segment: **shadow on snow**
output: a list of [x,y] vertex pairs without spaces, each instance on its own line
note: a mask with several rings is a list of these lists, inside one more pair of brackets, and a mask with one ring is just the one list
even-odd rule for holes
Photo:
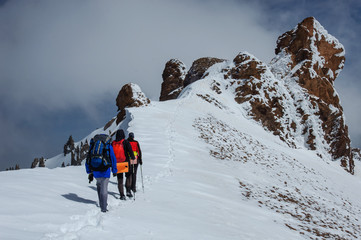
[[91,200],[80,197],[77,194],[73,193],[70,193],[61,195],[63,197],[69,200],[82,203],[89,204],[95,204],[96,206],[97,202],[92,200]]

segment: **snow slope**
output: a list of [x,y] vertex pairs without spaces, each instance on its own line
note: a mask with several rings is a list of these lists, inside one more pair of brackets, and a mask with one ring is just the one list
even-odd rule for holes
[[[302,148],[292,149],[258,124],[248,118],[246,114],[225,90],[220,96],[210,90],[211,80],[206,79],[189,85],[178,99],[164,102],[153,102],[147,107],[127,109],[127,118],[119,126],[111,125],[112,132],[119,127],[134,133],[142,148],[143,158],[144,194],[142,188],[140,170],[138,176],[138,190],[135,200],[120,201],[116,183],[116,178],[112,177],[109,186],[108,213],[101,213],[98,207],[95,183],[88,184],[84,166],[48,169],[41,168],[4,172],[0,172],[1,187],[0,239],[150,239],[286,239],[357,239],[361,234],[359,218],[361,214],[360,192],[361,176],[358,172],[353,177],[335,163],[318,157],[314,152]],[[208,93],[207,100],[200,96]],[[221,89],[227,87],[221,82]]]

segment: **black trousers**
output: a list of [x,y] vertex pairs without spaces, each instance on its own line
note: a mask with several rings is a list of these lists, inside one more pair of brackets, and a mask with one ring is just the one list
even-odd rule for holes
[[130,164],[129,172],[125,174],[126,176],[126,188],[127,192],[130,192],[131,189],[134,192],[136,192],[136,185],[137,173],[138,165],[140,164],[132,164],[131,166]]

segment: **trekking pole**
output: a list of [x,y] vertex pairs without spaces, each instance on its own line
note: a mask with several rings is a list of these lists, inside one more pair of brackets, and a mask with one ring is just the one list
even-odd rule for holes
[[[134,163],[133,165],[133,171],[132,176],[132,180],[135,180],[133,179],[134,177],[135,172],[134,169]],[[136,192],[133,192],[134,196],[134,202],[136,198]],[[133,181],[132,184],[133,186]],[[136,190],[136,189],[135,188],[135,190]]]
[[141,172],[142,186],[143,192],[144,194],[144,189],[143,176],[142,169],[142,165],[140,165]]

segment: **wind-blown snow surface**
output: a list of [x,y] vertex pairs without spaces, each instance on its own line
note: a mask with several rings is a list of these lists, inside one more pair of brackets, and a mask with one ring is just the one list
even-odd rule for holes
[[[146,107],[128,109],[127,118],[121,125],[125,130],[134,132],[142,147],[143,157],[144,194],[141,182],[141,173],[139,168],[136,200],[120,201],[115,177],[111,177],[109,186],[108,213],[101,213],[98,207],[95,183],[88,184],[84,166],[48,169],[40,168],[0,173],[0,205],[0,239],[180,239],[288,239],[332,238],[357,239],[361,233],[359,218],[361,214],[360,191],[361,178],[358,171],[354,177],[345,171],[336,163],[320,158],[313,152],[302,148],[292,149],[252,120],[248,119],[226,90],[220,96],[208,90],[211,84],[207,79],[188,85],[179,99],[162,102],[154,102]],[[203,92],[209,94],[207,98],[199,97]],[[54,159],[49,159],[47,164],[53,164]],[[118,127],[112,125],[111,132]]]

